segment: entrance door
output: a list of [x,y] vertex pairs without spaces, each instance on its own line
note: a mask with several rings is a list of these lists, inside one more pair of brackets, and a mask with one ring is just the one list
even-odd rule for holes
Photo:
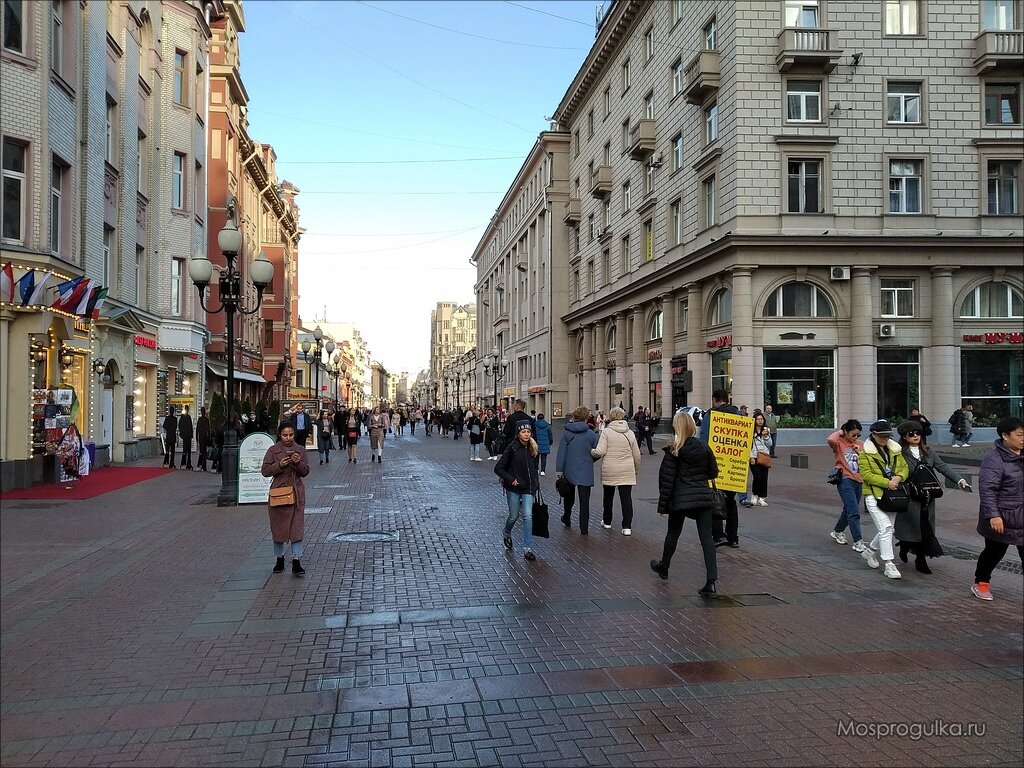
[[101,425],[102,433],[102,445],[112,445],[113,405],[113,388],[105,388],[102,392]]

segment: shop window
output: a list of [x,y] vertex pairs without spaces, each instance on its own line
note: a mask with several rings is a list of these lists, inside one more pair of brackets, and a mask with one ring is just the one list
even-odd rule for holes
[[960,318],[1019,318],[1024,317],[1024,302],[1021,291],[1007,283],[988,282],[974,288],[965,298],[961,307]]
[[732,320],[731,290],[727,289],[722,289],[713,297],[711,308],[710,325],[718,325],[731,322]]
[[660,310],[656,310],[653,314],[649,323],[648,330],[648,340],[651,341],[661,340],[663,337],[663,312]]
[[662,362],[648,364],[649,372],[648,370],[649,393],[648,407],[656,414],[661,414],[662,410]]
[[961,405],[973,404],[976,424],[994,426],[1001,417],[1009,416],[1024,417],[1024,350],[1017,348],[997,349],[961,349]]
[[775,413],[793,426],[820,427],[834,427],[835,368],[833,350],[786,349],[784,350],[764,350],[764,402],[773,404]]
[[831,304],[824,291],[811,283],[801,282],[790,282],[776,289],[768,298],[764,306],[763,315],[767,317],[834,317],[834,312]]
[[914,317],[914,282],[910,280],[903,280],[881,279],[881,317]]
[[888,419],[895,424],[905,420],[909,416],[910,408],[919,404],[920,394],[919,349],[899,349],[879,348],[877,352],[876,378],[877,408],[876,412],[879,417]]
[[711,387],[712,391],[723,390],[728,394],[728,398],[731,402],[732,388],[732,349],[725,349],[712,353],[711,359]]

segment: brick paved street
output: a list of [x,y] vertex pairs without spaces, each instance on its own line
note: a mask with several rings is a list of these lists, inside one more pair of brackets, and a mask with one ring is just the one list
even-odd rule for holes
[[[902,581],[889,581],[827,535],[838,509],[836,491],[822,481],[829,462],[825,448],[808,449],[811,469],[790,469],[787,449],[771,471],[769,508],[741,511],[741,549],[719,549],[722,600],[698,599],[704,571],[692,522],[687,524],[667,583],[652,575],[647,561],[659,555],[665,522],[653,512],[658,457],[644,457],[632,538],[593,522],[588,538],[553,521],[551,540],[536,540],[537,562],[523,560],[519,528],[513,554],[500,545],[505,505],[490,462],[470,463],[467,443],[419,435],[387,441],[384,464],[338,462],[312,468],[308,483],[306,578],[274,574],[265,507],[214,507],[218,475],[170,474],[86,502],[4,502],[0,525],[1,765],[353,765],[639,765],[1020,765],[1023,759],[1022,580],[1015,552],[993,578],[993,604],[971,598],[977,496],[950,491],[939,501],[938,534],[953,556],[933,561],[931,577],[901,564]],[[877,723],[924,723],[925,732],[876,736],[865,728]],[[333,542],[329,536],[347,532],[382,532],[397,541]],[[979,724],[985,735],[955,735],[968,724]],[[955,730],[931,735],[936,721]],[[549,502],[556,499],[549,471]]]

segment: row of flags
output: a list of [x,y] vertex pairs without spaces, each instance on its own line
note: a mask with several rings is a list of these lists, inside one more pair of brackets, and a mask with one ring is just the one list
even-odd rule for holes
[[57,298],[47,305],[50,298],[43,293],[51,274],[43,271],[37,282],[36,269],[30,269],[15,282],[12,263],[6,263],[0,270],[0,301],[25,307],[42,305],[86,318],[97,319],[108,292],[108,287],[101,287],[94,279],[79,277],[59,283],[49,289],[57,292]]

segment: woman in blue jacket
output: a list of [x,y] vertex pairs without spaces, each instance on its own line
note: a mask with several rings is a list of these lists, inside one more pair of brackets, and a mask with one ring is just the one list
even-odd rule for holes
[[562,433],[556,459],[556,472],[568,482],[568,489],[563,498],[563,514],[561,521],[567,527],[571,527],[571,514],[577,492],[580,500],[579,526],[582,534],[589,534],[590,493],[594,483],[594,459],[591,452],[598,445],[598,436],[588,427],[587,420],[590,413],[588,407],[580,407],[572,412],[572,421],[566,425]]
[[537,430],[534,438],[537,443],[540,457],[540,475],[544,477],[546,470],[546,464],[553,440],[551,425],[546,421],[543,413],[537,414],[536,424]]

